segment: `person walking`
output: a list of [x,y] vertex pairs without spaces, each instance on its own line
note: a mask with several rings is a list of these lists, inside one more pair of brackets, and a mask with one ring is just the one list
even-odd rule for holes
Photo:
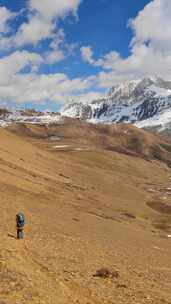
[[17,239],[22,239],[24,238],[24,234],[23,232],[25,224],[25,218],[23,213],[18,213],[16,216],[16,223],[17,235]]

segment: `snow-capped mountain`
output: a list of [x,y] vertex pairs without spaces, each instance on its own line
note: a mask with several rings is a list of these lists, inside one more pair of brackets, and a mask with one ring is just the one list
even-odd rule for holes
[[141,80],[129,81],[113,86],[105,97],[99,100],[94,100],[88,103],[86,101],[74,102],[68,104],[62,109],[61,114],[64,116],[79,118],[87,120],[91,122],[104,122],[108,123],[113,122],[127,122],[134,123],[140,127],[158,127],[159,130],[165,129],[171,121],[171,82],[158,78],[145,78]]
[[40,124],[48,124],[57,123],[61,121],[62,119],[61,115],[59,113],[45,112],[46,113],[41,112],[37,112],[33,110],[21,111],[16,111],[12,112],[4,109],[0,109],[0,127],[5,127],[11,124],[12,123],[21,123]]
[[84,99],[78,102],[74,102],[73,100],[62,109],[60,114],[58,113],[48,112],[44,113],[33,110],[17,111],[8,111],[0,108],[0,127],[4,127],[14,122],[17,123],[21,123],[44,124],[59,123],[63,120],[63,116],[83,119],[93,123],[102,122],[108,123],[115,122],[121,122],[132,123],[141,128],[150,128],[160,132],[165,131],[171,135],[171,81],[165,81],[160,78],[145,78],[141,80],[129,81],[113,86],[104,98],[87,102]]

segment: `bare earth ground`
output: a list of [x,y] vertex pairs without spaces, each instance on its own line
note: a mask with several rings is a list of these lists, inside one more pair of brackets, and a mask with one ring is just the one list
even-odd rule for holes
[[[152,303],[156,304],[171,303],[171,240],[167,237],[171,232],[171,207],[169,186],[171,186],[171,169],[164,163],[157,160],[147,160],[142,158],[115,152],[94,144],[87,141],[85,135],[83,143],[78,135],[73,139],[71,131],[63,131],[63,135],[60,139],[49,137],[45,139],[40,136],[34,137],[28,136],[23,132],[15,130],[15,134],[9,130],[0,129],[0,225],[0,304],[44,303],[48,304],[67,303],[88,304],[97,303],[101,304],[122,303]],[[20,211],[24,211],[27,221],[25,232],[25,238],[22,242],[15,239],[15,214]],[[117,271],[117,275],[106,278],[95,276],[97,269],[106,268],[113,273]]]

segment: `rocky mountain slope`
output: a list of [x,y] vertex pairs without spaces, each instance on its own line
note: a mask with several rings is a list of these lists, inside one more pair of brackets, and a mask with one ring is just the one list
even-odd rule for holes
[[108,94],[102,100],[94,100],[88,104],[87,101],[73,102],[65,106],[61,113],[62,115],[72,117],[84,119],[93,122],[128,122],[133,123],[140,127],[154,127],[161,131],[170,127],[171,123],[171,82],[158,78],[146,78],[142,80],[124,82],[111,88]]
[[49,112],[40,112],[33,110],[35,109],[29,110],[22,110],[10,111],[6,109],[0,109],[0,127],[5,127],[13,123],[21,123],[40,124],[45,124],[58,123],[62,119],[60,114],[59,113]]

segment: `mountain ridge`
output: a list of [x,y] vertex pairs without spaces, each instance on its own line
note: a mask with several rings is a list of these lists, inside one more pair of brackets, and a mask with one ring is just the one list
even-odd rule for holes
[[[133,123],[140,127],[148,127],[152,125],[157,126],[165,123],[160,121],[160,117],[165,111],[170,112],[169,119],[167,119],[166,124],[171,121],[171,81],[166,81],[160,78],[143,78],[145,79],[128,81],[116,85],[112,87],[104,98],[97,100],[92,100],[91,102],[87,103],[81,100],[78,102],[74,102],[67,105],[61,110],[61,115],[76,118],[84,119],[94,123],[100,122],[104,123],[119,122]],[[153,118],[153,121],[148,120]]]

